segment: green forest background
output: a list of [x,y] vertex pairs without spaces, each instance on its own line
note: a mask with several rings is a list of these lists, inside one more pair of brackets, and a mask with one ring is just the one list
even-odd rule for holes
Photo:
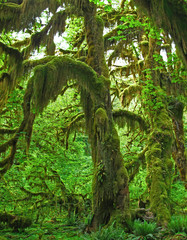
[[[110,240],[125,239],[186,239],[187,230],[186,199],[186,177],[187,165],[186,161],[187,123],[186,103],[187,63],[186,59],[187,45],[187,1],[151,1],[151,14],[147,11],[143,1],[99,1],[95,0],[71,1],[18,1],[0,1],[0,122],[0,239],[91,239]],[[106,133],[110,127],[116,129],[120,140],[120,153],[123,158],[122,163],[128,174],[128,180],[124,180],[128,184],[130,205],[125,205],[124,215],[118,212],[117,202],[113,202],[110,219],[99,221],[96,228],[94,224],[96,214],[95,191],[101,191],[106,179],[108,165],[93,156],[96,150],[92,141],[106,143]],[[87,105],[90,96],[100,94],[106,97],[102,82],[110,92],[111,106],[110,110],[101,101],[102,97]],[[100,21],[98,26],[104,25],[104,34],[99,26],[95,34],[103,37],[89,43],[93,25],[88,26],[92,20],[85,22],[90,16]],[[46,65],[49,69],[45,76],[48,86],[33,83],[34,94],[30,96],[32,80],[42,81]],[[63,68],[70,81],[60,85],[57,79],[64,74],[56,72]],[[173,25],[174,37],[167,24],[170,19]],[[28,105],[30,100],[30,115],[25,124]],[[92,83],[79,84],[79,78]],[[97,83],[92,82],[92,75],[98,77]],[[90,95],[82,87],[86,89],[93,88]],[[158,20],[155,16],[154,7],[157,8]],[[96,64],[101,64],[101,74]],[[110,111],[112,112],[112,123],[110,123]],[[95,56],[98,63],[92,63]],[[165,25],[160,23],[163,16]],[[126,179],[126,175],[122,172],[122,178]],[[91,15],[95,10],[97,17]],[[103,58],[100,43],[103,47]],[[112,146],[116,139],[112,138]],[[66,61],[69,65],[66,70]],[[102,80],[102,74],[106,79]],[[91,129],[89,124],[93,124]]]

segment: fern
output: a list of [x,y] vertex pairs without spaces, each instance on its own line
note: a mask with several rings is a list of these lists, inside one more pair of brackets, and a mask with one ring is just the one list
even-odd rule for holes
[[[126,235],[126,234],[122,228],[115,228],[114,226],[115,222],[113,222],[113,224],[107,228],[99,228],[99,230],[98,231],[93,233],[90,235],[90,239],[97,240],[124,240]],[[87,236],[85,239],[89,239]]]
[[154,239],[154,235],[152,234],[156,233],[157,229],[157,227],[156,223],[151,223],[145,222],[147,221],[142,222],[139,220],[135,220],[134,223],[133,227],[133,231],[136,236],[143,236],[147,238],[145,239]]
[[171,220],[168,225],[168,228],[170,232],[174,234],[180,232],[182,232],[187,233],[187,216],[173,216],[171,219]]

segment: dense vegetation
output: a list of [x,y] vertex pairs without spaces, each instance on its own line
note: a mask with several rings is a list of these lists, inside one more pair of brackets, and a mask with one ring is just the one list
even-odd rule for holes
[[187,41],[187,0],[114,1],[82,0],[0,0],[0,180],[0,239],[114,239],[186,239],[187,229],[186,202],[187,196],[186,127],[186,117]]

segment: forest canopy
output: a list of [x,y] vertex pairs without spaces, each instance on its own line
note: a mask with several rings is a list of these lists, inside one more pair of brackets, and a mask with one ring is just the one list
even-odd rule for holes
[[42,239],[122,239],[161,239],[167,235],[168,239],[185,239],[187,222],[186,213],[187,187],[186,134],[187,38],[187,0],[181,0],[139,0],[49,0],[0,0],[0,183],[1,187],[0,224],[2,231],[2,239],[7,239],[12,230],[11,236],[15,238]]

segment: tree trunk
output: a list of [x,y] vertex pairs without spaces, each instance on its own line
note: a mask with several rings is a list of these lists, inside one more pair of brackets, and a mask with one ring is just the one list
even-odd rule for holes
[[[148,150],[145,155],[147,164],[147,169],[148,171],[146,181],[148,186],[150,205],[152,211],[156,216],[158,224],[159,223],[162,225],[166,225],[170,218],[170,201],[169,197],[171,185],[171,180],[173,164],[171,159],[172,153],[172,144],[173,136],[172,123],[168,113],[166,104],[163,95],[163,91],[160,86],[163,81],[162,76],[158,70],[154,70],[157,64],[153,57],[155,53],[158,54],[160,53],[159,49],[156,44],[156,39],[149,38],[149,51],[147,56],[145,60],[145,68],[149,70],[148,74],[146,76],[146,82],[148,90],[151,84],[153,87],[152,91],[149,91],[147,98],[150,100],[147,102],[151,121],[151,130],[148,141]],[[151,101],[151,104],[148,102]]]
[[163,225],[167,224],[167,223],[170,218],[170,207],[169,196],[171,184],[171,175],[173,164],[171,159],[172,147],[172,124],[166,109],[162,108],[156,112],[153,121],[153,129],[150,135],[148,142],[148,150],[145,155],[147,163],[148,174],[146,179],[150,196],[150,206],[152,211],[156,216],[159,223]]
[[184,138],[183,119],[183,114],[184,104],[178,101],[172,101],[170,104],[170,108],[171,116],[173,124],[173,128],[175,133],[175,141],[173,145],[173,148],[172,155],[177,167],[178,168],[181,180],[184,182],[186,190],[187,188],[187,164],[185,150],[184,141],[185,143]]
[[[105,62],[104,53],[103,30],[103,24],[102,19],[96,16],[96,8],[94,4],[87,1],[83,8],[84,12],[84,16],[87,42],[88,44],[88,51],[87,62],[98,74],[100,79],[104,82],[105,86],[104,90],[99,89],[98,92],[99,97],[93,102],[90,101],[89,93],[87,96],[87,102],[84,107],[87,127],[92,148],[92,156],[94,164],[93,195],[93,216],[91,228],[95,230],[100,226],[98,225],[106,224],[117,216],[119,211],[121,215],[121,222],[130,216],[129,211],[129,199],[128,176],[120,150],[120,143],[117,132],[114,126],[112,115],[112,110],[110,94],[109,90],[110,84],[109,80],[105,80],[108,76],[108,69]],[[82,96],[85,100],[85,91]],[[91,104],[88,104],[89,100]]]

